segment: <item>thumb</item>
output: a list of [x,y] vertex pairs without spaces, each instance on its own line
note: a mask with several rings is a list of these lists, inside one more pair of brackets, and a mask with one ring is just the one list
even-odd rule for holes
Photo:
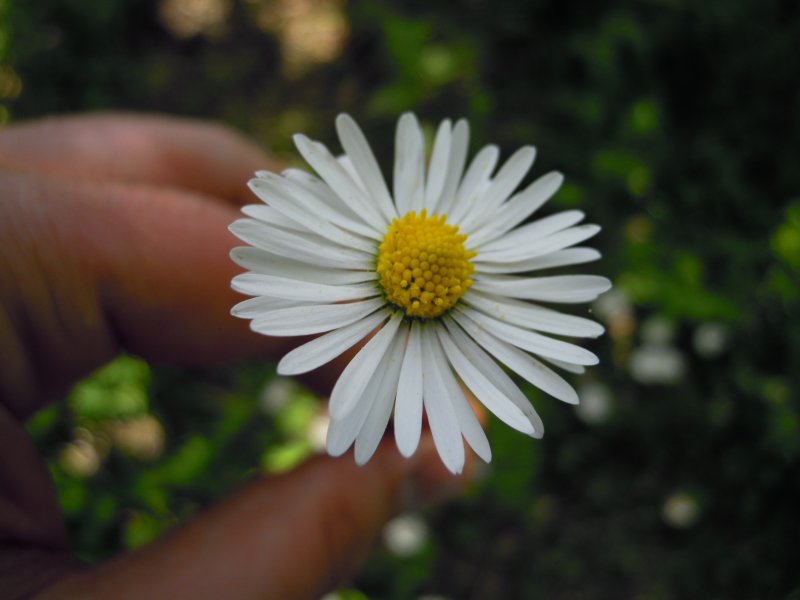
[[372,460],[365,467],[357,467],[350,456],[342,458],[316,457],[290,473],[258,481],[185,526],[148,547],[81,572],[74,573],[47,590],[43,597],[82,597],[89,592],[95,597],[210,598],[317,598],[337,584],[358,565],[386,521],[398,511],[456,494],[466,481],[464,476],[454,478],[441,465],[429,436],[412,459],[400,457],[390,440],[385,440]]

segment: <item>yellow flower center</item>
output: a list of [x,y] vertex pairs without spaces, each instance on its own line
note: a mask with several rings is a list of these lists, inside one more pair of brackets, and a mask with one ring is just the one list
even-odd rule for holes
[[424,208],[419,215],[414,211],[392,221],[379,248],[376,267],[380,283],[389,302],[403,309],[408,316],[423,318],[437,317],[453,306],[472,284],[470,277],[474,270],[470,260],[477,253],[467,251],[463,245],[468,236],[458,233],[458,226],[447,225],[444,214],[428,216]]

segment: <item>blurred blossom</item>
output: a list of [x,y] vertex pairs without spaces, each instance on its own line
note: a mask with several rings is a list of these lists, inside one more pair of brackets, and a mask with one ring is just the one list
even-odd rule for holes
[[269,381],[262,389],[259,398],[259,406],[264,413],[270,415],[275,415],[289,403],[297,392],[298,388],[297,384],[289,378],[276,376]]
[[326,410],[316,414],[311,420],[308,426],[307,437],[308,442],[315,452],[322,453],[325,451],[325,446],[327,433],[330,422],[330,418]]
[[608,386],[600,382],[594,381],[590,381],[580,385],[578,389],[579,403],[575,408],[578,417],[586,423],[590,425],[596,425],[607,421],[613,411],[613,402],[611,391]]
[[382,535],[385,546],[391,553],[399,557],[406,557],[414,555],[422,549],[429,537],[429,532],[426,522],[417,514],[405,514],[397,517],[388,522],[384,527]]
[[133,457],[145,460],[152,460],[158,458],[163,452],[164,447],[165,435],[162,425],[154,416],[146,414],[134,418],[110,422],[106,427],[109,435],[115,446],[123,452]]
[[635,319],[632,303],[626,293],[617,288],[613,288],[599,297],[593,304],[593,312],[606,324],[609,334],[615,341],[632,336],[635,326]]
[[341,54],[349,32],[348,26],[344,13],[344,0],[250,0],[258,6],[258,24],[262,29],[274,32],[277,36],[281,45],[284,67],[287,75],[294,76],[301,75],[314,65],[331,62]]
[[685,359],[681,352],[671,346],[651,344],[646,344],[635,349],[631,355],[629,365],[632,376],[638,382],[649,385],[658,384],[675,384],[683,378],[686,370],[686,364]]
[[163,25],[177,38],[189,38],[201,34],[210,37],[215,37],[223,34],[232,8],[232,0],[162,0],[159,5],[159,17]]
[[667,524],[675,528],[682,529],[688,528],[695,524],[699,516],[699,507],[697,501],[692,495],[682,491],[671,494],[665,501],[662,507],[662,517]]
[[659,315],[655,315],[648,318],[641,326],[641,335],[642,339],[645,344],[660,345],[667,345],[671,343],[675,336],[675,325],[673,321],[665,317]]
[[101,462],[106,458],[111,448],[111,441],[107,435],[101,430],[80,426],[73,428],[73,440],[90,444],[99,458]]
[[65,473],[74,477],[81,478],[90,477],[98,472],[102,460],[100,456],[93,445],[84,439],[79,439],[65,445],[62,449],[59,456],[59,462]]
[[701,324],[695,329],[692,342],[695,350],[700,357],[709,359],[716,357],[723,353],[726,349],[728,345],[729,335],[728,327],[720,323],[712,323]]

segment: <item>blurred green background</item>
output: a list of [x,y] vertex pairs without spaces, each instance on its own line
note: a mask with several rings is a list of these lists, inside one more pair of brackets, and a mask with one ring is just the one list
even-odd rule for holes
[[[573,380],[584,401],[576,410],[526,387],[548,430],[543,441],[533,441],[493,422],[489,430],[495,457],[466,497],[445,508],[395,521],[342,598],[800,598],[796,545],[800,535],[800,398],[800,175],[800,5],[792,0],[452,0],[448,2],[346,0],[0,0],[0,122],[8,123],[55,113],[113,108],[176,113],[226,121],[284,158],[295,160],[289,136],[297,130],[334,144],[333,117],[344,110],[358,118],[386,166],[391,158],[393,126],[400,112],[412,108],[430,128],[443,117],[468,117],[474,130],[472,147],[496,141],[506,156],[521,144],[534,143],[540,151],[533,177],[557,168],[568,181],[544,212],[577,206],[604,229],[595,241],[605,259],[585,270],[609,275],[617,286],[591,309],[609,332],[591,345],[602,365]],[[276,472],[291,467],[318,447],[322,417],[318,400],[260,363],[205,373],[155,367],[125,355],[75,388],[66,401],[35,416],[28,428],[49,461],[77,553],[94,561],[146,542],[261,471]]]

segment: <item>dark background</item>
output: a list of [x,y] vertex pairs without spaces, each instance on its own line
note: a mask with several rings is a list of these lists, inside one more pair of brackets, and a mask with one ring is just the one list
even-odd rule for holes
[[[544,440],[536,442],[491,422],[494,461],[464,499],[423,516],[428,530],[410,551],[382,542],[342,598],[410,598],[433,593],[449,598],[799,598],[800,401],[797,390],[800,350],[800,4],[775,0],[623,0],[588,2],[544,0],[365,1],[259,0],[0,0],[0,124],[65,112],[110,109],[166,112],[225,121],[287,160],[296,160],[289,138],[297,130],[335,145],[332,119],[343,110],[357,117],[386,168],[391,158],[393,127],[400,112],[413,109],[430,129],[443,117],[468,117],[473,129],[472,147],[497,142],[506,156],[521,144],[534,143],[540,152],[532,177],[558,168],[568,181],[544,212],[577,206],[604,229],[594,242],[605,258],[588,269],[611,277],[617,287],[592,308],[609,332],[591,346],[603,363],[573,380],[585,402],[577,411],[526,387],[548,428]],[[275,379],[272,365],[252,364],[208,373],[152,368],[133,357],[123,357],[76,388],[64,403],[36,415],[28,427],[49,460],[76,550],[87,561],[137,546],[216,499],[261,469],[272,473],[290,467],[313,450],[321,407],[307,392]]]

